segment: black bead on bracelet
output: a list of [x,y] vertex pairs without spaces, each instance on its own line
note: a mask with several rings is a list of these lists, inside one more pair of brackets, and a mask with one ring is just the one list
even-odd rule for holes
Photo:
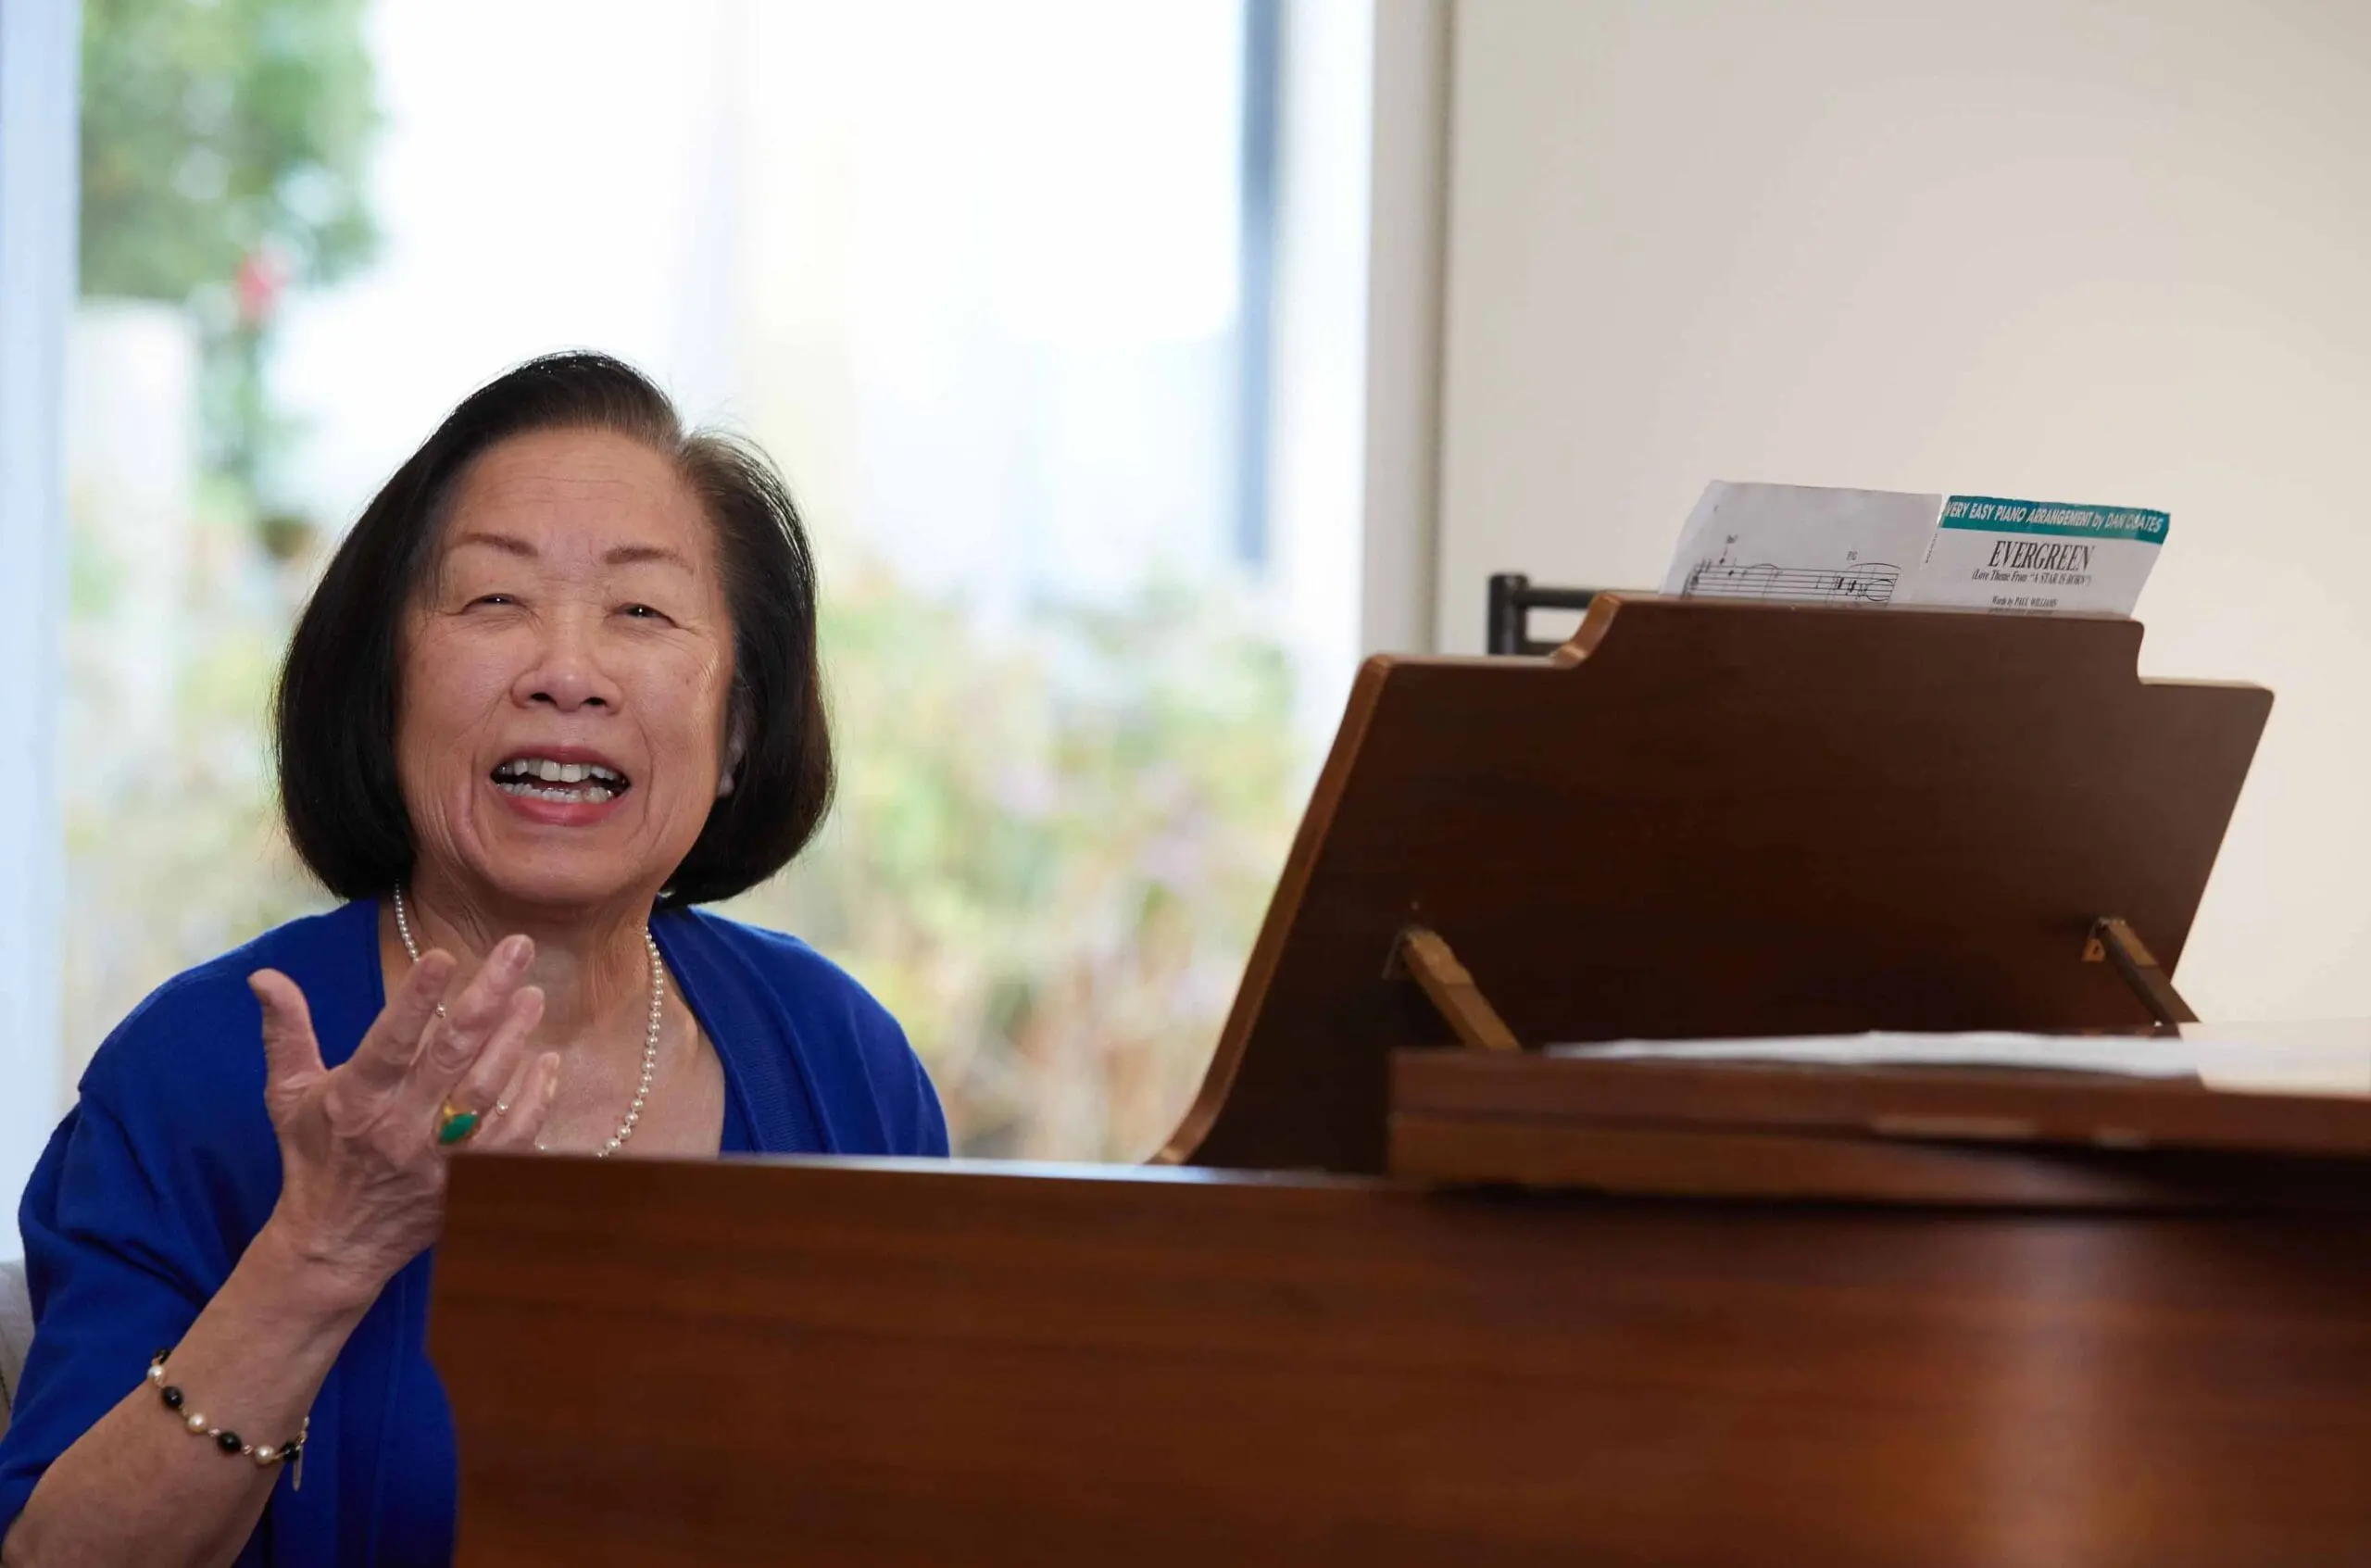
[[303,1452],[309,1431],[309,1415],[304,1418],[298,1436],[280,1445],[249,1446],[233,1431],[210,1425],[206,1415],[187,1409],[188,1401],[182,1388],[164,1382],[164,1368],[170,1350],[159,1350],[153,1358],[146,1379],[157,1387],[162,1403],[178,1418],[192,1435],[206,1436],[226,1456],[249,1457],[259,1469],[282,1463],[292,1467],[292,1487],[301,1490]]

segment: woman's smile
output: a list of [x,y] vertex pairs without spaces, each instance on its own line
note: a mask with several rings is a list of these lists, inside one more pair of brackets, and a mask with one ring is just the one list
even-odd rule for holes
[[624,771],[596,749],[571,746],[546,746],[521,750],[495,767],[487,776],[492,785],[520,815],[533,822],[567,827],[590,826],[608,819],[634,784]]

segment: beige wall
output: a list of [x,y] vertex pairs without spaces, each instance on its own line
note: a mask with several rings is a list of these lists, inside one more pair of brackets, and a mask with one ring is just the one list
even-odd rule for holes
[[2222,1018],[2371,1014],[2371,837],[2363,798],[2371,753],[2371,5],[2095,0],[1798,0],[1785,5],[1701,0],[1460,0],[1454,16],[1440,461],[1440,630],[1447,647],[1478,647],[1484,576],[1496,569],[1600,586],[1655,583],[1689,503],[1710,477],[2003,494],[2167,508],[2174,532],[2141,608],[2149,673],[2249,679],[2273,686],[2279,702],[2179,978],[2203,1013]]

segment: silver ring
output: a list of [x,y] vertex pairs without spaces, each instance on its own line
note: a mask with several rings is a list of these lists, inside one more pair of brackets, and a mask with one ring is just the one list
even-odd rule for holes
[[497,1100],[492,1109],[493,1116],[499,1117],[507,1113],[509,1107],[507,1100]]

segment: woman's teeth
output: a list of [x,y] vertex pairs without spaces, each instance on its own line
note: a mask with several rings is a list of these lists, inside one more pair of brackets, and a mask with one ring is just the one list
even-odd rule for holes
[[494,783],[508,795],[568,803],[606,803],[623,791],[626,782],[621,774],[597,764],[564,763],[544,759],[526,758],[506,762],[494,771]]
[[606,803],[614,798],[616,792],[598,784],[554,787],[545,787],[516,781],[497,781],[497,788],[512,796],[571,803]]

